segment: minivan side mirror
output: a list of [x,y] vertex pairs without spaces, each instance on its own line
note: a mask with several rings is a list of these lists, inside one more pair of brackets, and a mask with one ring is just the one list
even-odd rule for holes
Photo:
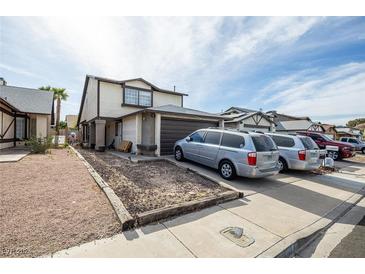
[[188,142],[192,141],[192,139],[189,135],[185,140]]

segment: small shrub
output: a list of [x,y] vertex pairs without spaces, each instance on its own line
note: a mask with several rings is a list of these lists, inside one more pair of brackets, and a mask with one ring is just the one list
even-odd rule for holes
[[27,146],[30,146],[32,153],[40,153],[45,154],[52,144],[52,137],[48,137],[42,138],[43,137],[38,138],[34,137],[32,137],[26,142]]

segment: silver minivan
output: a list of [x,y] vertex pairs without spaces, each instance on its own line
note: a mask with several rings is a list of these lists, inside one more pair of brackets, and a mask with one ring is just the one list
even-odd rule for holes
[[320,157],[320,151],[317,145],[310,137],[298,135],[286,135],[282,134],[266,133],[267,135],[271,137],[279,149],[280,156],[279,159],[279,163],[280,171],[283,172],[289,169],[300,170],[314,170],[319,168],[321,162]]
[[270,137],[260,133],[239,131],[232,129],[209,128],[207,129],[201,129],[194,132],[187,137],[176,142],[174,148],[175,159],[181,162],[184,158],[219,170],[220,175],[225,179],[233,179],[236,175],[253,178],[262,177],[278,174],[279,170],[278,162],[279,156],[279,152],[276,145]]

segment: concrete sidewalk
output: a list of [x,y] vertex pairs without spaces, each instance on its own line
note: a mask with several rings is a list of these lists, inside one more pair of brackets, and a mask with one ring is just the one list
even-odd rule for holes
[[[359,193],[365,186],[364,167],[350,164],[349,166],[357,167],[356,172],[340,173],[335,173],[328,175],[315,175],[299,172],[292,172],[286,175],[280,175],[269,178],[256,180],[240,178],[228,183],[247,194],[244,198],[164,221],[159,224],[151,225],[123,233],[108,239],[101,240],[58,252],[52,257],[259,257],[274,257],[297,240],[307,236],[329,224],[343,212],[351,207],[362,197],[363,193]],[[243,248],[223,236],[220,232],[227,227],[243,227],[246,235],[253,238],[255,242],[250,246]],[[219,176],[211,170],[197,166],[211,176]],[[195,167],[192,163],[183,163]],[[360,204],[360,209],[365,210]]]

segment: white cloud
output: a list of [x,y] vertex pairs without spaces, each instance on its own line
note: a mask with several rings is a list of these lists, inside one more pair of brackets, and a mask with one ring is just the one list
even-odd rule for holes
[[[335,120],[339,121],[343,118],[337,116],[365,115],[364,100],[365,102],[365,63],[349,63],[347,64],[321,71],[321,70],[302,71],[278,80],[271,83],[262,90],[261,98],[268,97],[263,104],[275,104],[278,111],[296,115],[310,115],[319,119],[322,117],[327,120]],[[333,119],[329,119],[328,116],[333,116]]]
[[220,91],[219,84],[228,79],[236,76],[235,71],[253,62],[259,63],[265,51],[272,57],[276,45],[282,47],[297,40],[322,19],[311,17],[278,17],[270,18],[262,17],[257,19],[251,18],[199,17],[57,17],[33,18],[14,19],[15,24],[24,28],[28,31],[32,30],[32,35],[40,45],[46,45],[44,52],[51,58],[72,60],[81,71],[117,79],[143,77],[163,87],[172,89],[173,85],[177,85],[177,89],[191,94],[186,101],[189,106],[197,107],[206,101],[206,97],[218,95]]

